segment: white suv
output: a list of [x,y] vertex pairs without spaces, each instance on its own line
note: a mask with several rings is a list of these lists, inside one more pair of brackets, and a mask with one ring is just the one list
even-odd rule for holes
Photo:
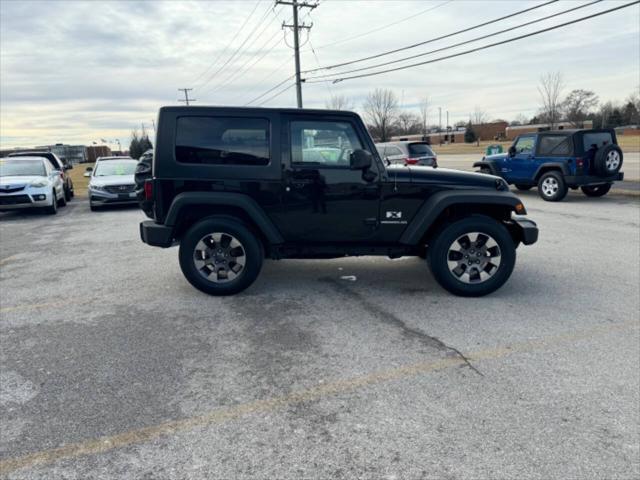
[[44,208],[49,214],[56,214],[58,206],[66,205],[64,186],[60,172],[54,170],[45,158],[34,156],[35,157],[4,158],[0,159],[0,211],[33,208]]

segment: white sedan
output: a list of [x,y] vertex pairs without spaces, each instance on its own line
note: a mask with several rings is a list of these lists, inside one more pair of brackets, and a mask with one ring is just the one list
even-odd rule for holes
[[58,207],[66,205],[63,180],[59,171],[54,170],[45,158],[35,156],[30,157],[0,158],[0,211],[36,208],[44,208],[49,214],[56,214]]

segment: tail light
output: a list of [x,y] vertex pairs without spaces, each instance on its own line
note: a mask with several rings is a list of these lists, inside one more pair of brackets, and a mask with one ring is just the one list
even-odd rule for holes
[[405,165],[414,165],[418,163],[419,159],[415,158],[405,158]]
[[60,171],[60,177],[63,181],[64,179],[64,172],[62,171]]
[[145,180],[144,186],[145,200],[149,201],[153,200],[153,185],[152,180]]
[[579,167],[583,167],[584,163],[583,159],[581,157],[577,157],[576,160],[576,166]]

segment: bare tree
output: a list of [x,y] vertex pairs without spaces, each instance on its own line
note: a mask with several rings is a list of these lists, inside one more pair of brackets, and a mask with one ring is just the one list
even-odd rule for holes
[[474,112],[470,115],[470,120],[472,124],[477,125],[483,124],[488,122],[488,115],[486,111],[482,110],[479,106],[475,106]]
[[420,117],[422,131],[421,133],[425,136],[428,132],[428,120],[429,106],[430,104],[429,99],[426,95],[419,103]]
[[355,109],[355,105],[352,99],[344,95],[332,95],[329,100],[325,102],[325,108],[332,110],[344,110],[351,111]]
[[510,125],[514,126],[523,125],[527,125],[529,122],[529,120],[524,114],[520,113],[515,118],[510,124]]
[[397,124],[400,130],[400,133],[405,135],[419,133],[421,132],[422,126],[420,118],[415,114],[409,111],[403,111],[397,115]]
[[387,141],[390,136],[390,131],[394,121],[395,121],[398,107],[398,101],[396,96],[391,90],[385,89],[377,89],[369,93],[363,105],[364,114],[373,131],[372,132],[373,136],[379,137],[380,141]]
[[562,107],[565,117],[574,127],[582,127],[582,122],[586,119],[590,112],[598,103],[598,98],[593,91],[589,91],[580,89],[577,89],[570,92],[563,102]]
[[561,116],[561,107],[560,98],[563,88],[563,82],[561,72],[550,73],[550,72],[540,78],[540,86],[537,88],[541,98],[541,116],[549,125],[553,129],[559,123]]

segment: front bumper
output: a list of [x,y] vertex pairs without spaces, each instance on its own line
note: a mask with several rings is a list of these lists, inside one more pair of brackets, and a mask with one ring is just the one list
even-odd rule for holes
[[94,205],[113,205],[134,204],[138,202],[137,196],[135,191],[126,193],[116,194],[100,190],[90,189],[89,194],[90,203]]
[[173,246],[173,228],[155,222],[151,220],[140,222],[140,232],[141,240],[148,245],[166,248]]
[[624,172],[620,172],[614,175],[604,177],[600,176],[565,176],[565,181],[568,186],[573,187],[583,186],[598,185],[615,182],[616,181],[622,181],[624,178]]
[[6,194],[0,194],[0,211],[13,210],[48,207],[52,205],[53,200],[51,191],[46,188],[27,188],[25,189],[14,193]]
[[531,220],[524,218],[513,218],[512,221],[518,236],[524,245],[530,245],[535,243],[538,239],[539,230],[536,223]]

